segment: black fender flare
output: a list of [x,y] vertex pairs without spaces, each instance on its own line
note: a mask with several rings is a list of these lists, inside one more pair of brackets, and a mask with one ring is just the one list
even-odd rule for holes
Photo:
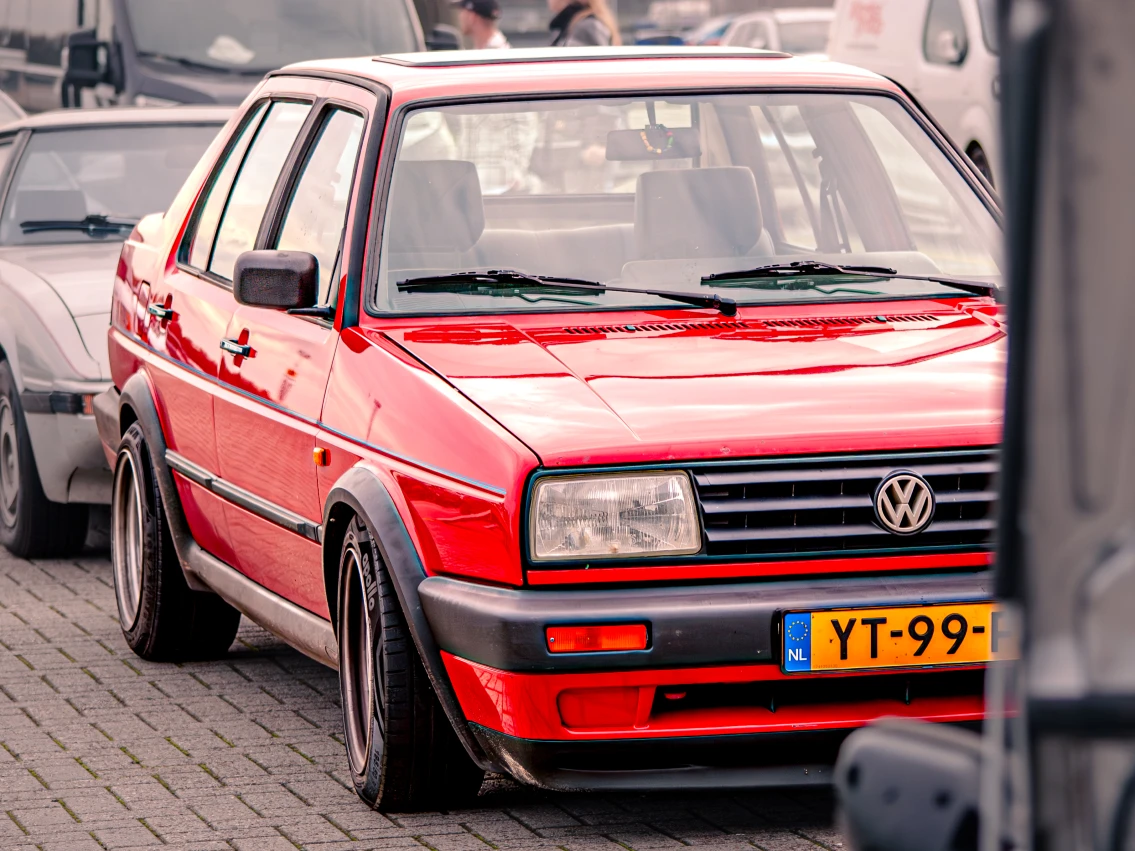
[[345,505],[363,521],[379,552],[393,584],[407,624],[432,688],[453,728],[469,756],[483,769],[498,772],[502,769],[487,756],[471,732],[444,668],[440,651],[423,609],[417,587],[428,577],[422,562],[394,501],[385,485],[376,474],[364,467],[356,466],[343,475],[329,493],[324,503],[323,524],[324,571],[332,620],[337,625],[338,552],[331,552],[328,544],[342,539],[335,523],[346,528],[338,512]]
[[[201,581],[187,566],[191,562],[189,548],[193,541],[173,476],[166,461],[166,441],[150,385],[143,372],[135,372],[125,383],[119,393],[118,408],[119,440],[122,432],[122,410],[128,407],[143,432],[150,457],[152,469],[163,500],[173,542],[188,586],[195,591],[213,593],[212,589]],[[117,453],[117,443],[107,443]],[[105,442],[108,435],[102,435]]]

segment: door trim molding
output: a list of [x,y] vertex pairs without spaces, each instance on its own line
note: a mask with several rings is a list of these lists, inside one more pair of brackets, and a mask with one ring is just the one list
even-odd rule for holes
[[229,502],[244,509],[257,516],[316,543],[322,543],[322,526],[219,477],[168,448],[165,452],[165,460],[170,468],[184,477]]

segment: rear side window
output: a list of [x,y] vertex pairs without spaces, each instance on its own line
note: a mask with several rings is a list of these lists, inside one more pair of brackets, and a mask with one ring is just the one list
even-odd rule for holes
[[231,281],[236,259],[240,254],[254,247],[261,222],[285,162],[311,108],[309,103],[275,102],[269,108],[244,159],[221,217],[214,246],[207,270],[220,278]]
[[348,204],[365,122],[361,115],[335,108],[325,119],[289,200],[275,247],[282,250],[304,251],[314,255],[319,263],[319,304],[326,304],[330,302],[334,275],[342,243]]
[[241,130],[222,167],[216,174],[209,188],[190,239],[186,255],[189,265],[202,270],[207,268],[221,215],[234,178],[263,115],[266,104],[262,102],[256,106]]
[[962,11],[959,0],[931,0],[928,10],[924,34],[923,52],[926,60],[934,64],[953,65],[960,65],[964,62],[968,47],[968,40]]

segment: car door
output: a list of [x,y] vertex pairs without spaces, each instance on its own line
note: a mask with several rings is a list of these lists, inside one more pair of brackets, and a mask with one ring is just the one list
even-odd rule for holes
[[[142,339],[161,356],[150,369],[169,449],[174,452],[174,470],[183,465],[177,480],[190,529],[199,544],[228,563],[232,558],[221,499],[184,474],[186,463],[213,476],[219,469],[215,443],[214,398],[221,355],[217,340],[223,338],[236,306],[231,291],[231,268],[240,247],[240,216],[248,217],[247,205],[233,204],[235,183],[257,169],[281,167],[310,109],[310,102],[275,102],[265,98],[248,110],[215,167],[192,212],[175,261],[158,280],[140,283],[140,308],[146,310]],[[256,214],[254,199],[252,216],[259,220],[267,206],[271,185]],[[253,225],[250,246],[258,225]]]
[[246,354],[225,354],[219,375],[223,388],[217,398],[216,428],[221,475],[234,496],[225,509],[237,568],[261,585],[320,615],[327,615],[318,533],[323,508],[317,491],[316,432],[338,336],[335,323],[346,224],[363,142],[378,111],[375,94],[343,83],[324,83],[303,140],[298,143],[277,187],[273,211],[262,225],[257,246],[310,253],[318,259],[322,315],[295,315],[284,311],[240,305],[225,336],[237,346],[248,346]]

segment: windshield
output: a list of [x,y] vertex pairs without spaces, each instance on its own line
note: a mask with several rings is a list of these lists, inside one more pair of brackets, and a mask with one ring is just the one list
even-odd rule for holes
[[[175,125],[81,128],[33,133],[22,155],[6,199],[0,223],[0,244],[9,245],[90,241],[94,239],[123,239],[130,233],[130,223],[150,213],[165,211],[219,129],[221,125]],[[112,223],[85,229],[65,228],[93,217],[106,217]]]
[[778,24],[778,32],[780,40],[780,50],[793,54],[820,53],[826,53],[830,27],[830,21],[807,21],[805,22],[782,22]]
[[144,56],[234,72],[260,74],[293,62],[313,59],[412,51],[420,48],[407,4],[401,0],[208,0],[127,0],[126,5],[137,51]]
[[[456,272],[510,269],[533,275],[564,276],[615,285],[687,292],[714,292],[704,275],[800,260],[892,268],[907,275],[941,275],[999,284],[1000,227],[971,185],[899,101],[884,95],[747,94],[469,104],[416,110],[405,119],[386,212],[375,307],[389,313],[493,312],[674,305],[651,295],[609,292],[532,293],[516,287],[406,287],[406,281]],[[958,295],[957,291],[929,282],[890,280],[853,288],[775,289],[766,280],[732,281],[726,294],[741,303]]]

